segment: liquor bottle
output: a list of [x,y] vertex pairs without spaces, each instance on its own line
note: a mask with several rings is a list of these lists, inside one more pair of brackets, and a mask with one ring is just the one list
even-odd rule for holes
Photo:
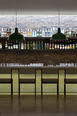
[[38,47],[38,41],[36,41],[35,48],[37,51]]
[[27,37],[29,37],[29,28],[27,31]]
[[50,37],[52,37],[52,27],[50,30]]
[[14,49],[18,49],[18,41],[16,41],[16,46],[15,44],[16,48]]
[[50,41],[49,48],[50,50],[52,46],[51,45],[51,39]]
[[69,49],[72,49],[73,48],[72,44],[72,40],[70,40],[70,44]]
[[56,41],[56,49],[59,49],[59,41]]
[[42,49],[44,49],[44,45],[42,44],[44,44],[42,40],[41,45],[42,43],[41,47],[42,45]]
[[29,49],[29,41],[27,41],[27,49]]
[[32,33],[32,37],[35,37],[35,32],[33,28]]
[[50,29],[48,29],[47,32],[47,37],[50,37]]
[[45,30],[43,28],[42,33],[42,37],[45,37]]
[[42,30],[40,28],[40,34],[39,32],[41,38],[42,36]]
[[67,49],[67,41],[65,41],[65,49]]
[[56,48],[57,43],[55,39],[54,44],[55,50]]
[[40,37],[40,30],[38,28],[37,33],[37,37]]
[[[16,45],[14,40],[13,45],[13,49],[16,49]],[[8,49],[10,49],[9,46],[9,42],[8,45]]]
[[45,29],[45,37],[47,37],[47,29]]
[[21,49],[21,42],[19,40],[18,45],[18,49]]
[[26,49],[26,41],[24,41],[24,49]]
[[49,49],[49,43],[47,41],[46,48],[47,49]]
[[68,42],[68,46],[67,49],[69,49],[70,45],[69,39],[67,42]]
[[30,29],[30,37],[32,37],[32,29]]
[[22,40],[21,43],[21,49],[24,49],[24,45]]
[[47,49],[47,43],[45,41],[45,49]]
[[33,49],[32,41],[30,41],[30,49]]
[[73,49],[75,49],[75,40],[73,40]]
[[75,42],[75,49],[77,49],[77,39]]
[[13,42],[10,42],[10,49],[13,49]]
[[9,48],[8,47],[7,40],[5,43],[5,49]]
[[0,49],[2,49],[2,43],[0,43]]
[[41,49],[40,44],[40,40],[39,43],[39,49]]
[[37,30],[35,30],[35,37],[37,37]]
[[54,49],[55,48],[54,41],[52,41],[52,46],[51,44],[52,48],[50,49]]
[[35,41],[33,41],[33,48],[35,51]]

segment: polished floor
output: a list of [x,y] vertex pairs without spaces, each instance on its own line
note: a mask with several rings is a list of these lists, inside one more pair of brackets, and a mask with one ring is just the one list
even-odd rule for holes
[[59,96],[59,98],[56,97],[58,96],[43,96],[42,100],[41,97],[42,96],[36,96],[36,98],[35,100],[35,96],[22,96],[21,95],[20,100],[18,96],[13,96],[13,98],[12,98],[9,96],[0,96],[0,116],[52,116],[50,115],[55,116],[77,116],[77,97],[76,95],[74,96],[66,96],[66,100],[64,97],[65,96]]

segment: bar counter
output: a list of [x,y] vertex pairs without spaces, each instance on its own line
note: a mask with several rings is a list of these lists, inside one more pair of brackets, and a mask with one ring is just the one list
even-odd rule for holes
[[[43,96],[44,94],[51,95],[66,95],[66,91],[69,95],[69,93],[76,94],[77,92],[76,90],[77,86],[77,63],[61,63],[58,65],[48,65],[46,66],[42,63],[31,63],[27,65],[16,63],[1,63],[0,66],[0,82],[1,80],[0,86],[0,94],[4,93],[5,94],[10,94],[10,89],[8,89],[8,87],[1,85],[1,83],[7,83],[3,81],[4,78],[6,82],[7,81],[10,79],[12,79],[12,88],[11,95],[22,95],[26,94],[33,95],[41,95]],[[7,86],[8,86],[9,82],[8,81]],[[73,86],[71,85],[72,83],[73,85]],[[34,84],[35,86],[32,85]],[[56,88],[57,86],[57,90]],[[67,86],[67,90],[66,88]],[[72,93],[71,91],[72,89]]]

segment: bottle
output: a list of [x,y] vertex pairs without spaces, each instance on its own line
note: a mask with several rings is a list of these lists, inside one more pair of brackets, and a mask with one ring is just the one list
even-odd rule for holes
[[41,46],[43,47],[40,49],[44,49],[44,47],[43,43],[44,45],[43,40],[41,44],[43,44]]
[[27,31],[27,37],[29,37],[29,28]]
[[27,49],[29,49],[29,41],[27,41]]
[[35,51],[35,41],[33,41],[33,48]]
[[[13,49],[16,49],[15,40],[13,43]],[[8,44],[8,49],[10,49],[9,46],[9,41]]]
[[40,31],[39,36],[42,37],[42,30],[40,28]]
[[40,45],[40,40],[39,43],[39,50],[41,48]]
[[77,49],[77,39],[75,42],[75,49]]
[[35,37],[37,37],[37,30],[35,30]]
[[45,30],[43,28],[42,33],[42,37],[45,37]]
[[2,49],[2,43],[0,43],[0,49]]
[[45,49],[47,49],[47,43],[45,41]]
[[40,37],[40,32],[38,28],[37,33],[37,37]]
[[37,51],[38,47],[38,41],[36,41],[35,48]]
[[72,44],[72,40],[70,40],[70,44],[69,49],[72,49],[73,48]]
[[26,49],[26,41],[24,41],[24,49]]
[[32,41],[30,41],[30,49],[33,49]]
[[46,49],[49,49],[49,43],[47,41]]
[[48,29],[47,32],[47,37],[50,37],[50,29]]
[[50,42],[49,49],[51,49],[51,39]]
[[59,41],[56,41],[56,49],[59,49]]
[[73,40],[73,49],[75,49],[75,40]]
[[45,29],[45,37],[47,37],[47,29]]
[[[21,41],[21,49],[23,49],[24,48],[23,41]],[[18,46],[17,47],[18,49]]]
[[13,42],[11,42],[10,45],[10,49],[13,49]]
[[14,49],[18,49],[18,41],[16,41],[16,46],[15,44],[16,48]]
[[5,49],[9,48],[8,47],[7,40],[5,43]]
[[54,49],[55,48],[54,41],[52,41],[52,46],[51,44],[52,48],[50,49]]
[[32,37],[32,29],[30,29],[30,37]]
[[32,33],[32,37],[35,37],[35,32],[33,28]]

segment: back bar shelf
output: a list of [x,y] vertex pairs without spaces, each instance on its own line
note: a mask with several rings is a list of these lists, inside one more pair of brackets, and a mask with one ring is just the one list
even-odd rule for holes
[[70,49],[77,49],[77,37],[69,37],[68,40],[53,40],[49,37],[25,37],[25,40],[21,41],[17,41],[16,39],[16,41],[12,41],[8,40],[8,37],[0,37],[0,50],[4,49],[5,50],[13,50],[11,49],[20,50],[39,50],[37,51],[42,50],[60,50],[63,49],[63,50],[67,49],[65,50]]

